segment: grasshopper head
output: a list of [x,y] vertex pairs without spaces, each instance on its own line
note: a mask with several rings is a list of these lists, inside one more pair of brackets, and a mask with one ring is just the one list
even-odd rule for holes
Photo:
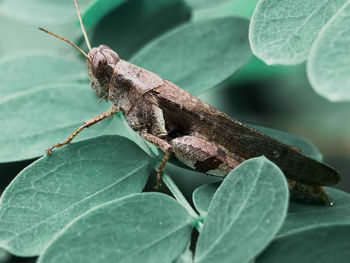
[[112,49],[104,45],[100,45],[99,47],[91,49],[88,55],[87,63],[89,75],[90,80],[92,87],[97,95],[101,99],[108,99],[109,87],[109,83],[113,73],[115,65],[119,62],[120,58]]

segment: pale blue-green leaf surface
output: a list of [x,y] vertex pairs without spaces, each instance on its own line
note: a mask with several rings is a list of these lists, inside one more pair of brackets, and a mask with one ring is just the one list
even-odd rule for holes
[[46,53],[42,54],[38,53],[30,53],[25,55],[21,54],[2,59],[0,62],[0,100],[3,100],[7,96],[22,91],[27,91],[30,89],[36,88],[38,85],[65,82],[79,81],[87,78],[87,69],[85,64],[76,59],[64,57],[57,54],[50,54]]
[[[0,13],[13,19],[19,20],[26,23],[30,23],[35,25],[46,24],[61,24],[66,22],[73,21],[77,18],[75,7],[73,0],[24,0],[26,1],[18,0],[2,0],[0,3]],[[92,0],[78,0],[79,7],[83,11],[87,5]]]
[[207,214],[210,203],[217,189],[220,185],[221,182],[214,182],[216,183],[211,183],[203,185],[195,189],[195,190],[192,195],[193,202],[196,209],[202,216],[206,216]]
[[234,17],[227,17],[223,18],[218,18],[201,20],[193,22],[180,26],[156,39],[147,45],[132,58],[131,62],[153,72],[157,73],[163,78],[170,80],[181,87],[195,94],[199,94],[210,88],[212,88],[230,76],[250,59],[251,55],[248,40],[248,26],[249,22],[247,19]]
[[67,227],[57,236],[44,252],[38,262],[43,263],[64,263],[109,262],[120,262],[169,263],[176,259],[186,247],[190,239],[192,228],[191,223],[193,219],[181,205],[174,199],[166,195],[157,193],[145,193],[133,195],[101,205],[89,211]]
[[339,101],[350,100],[350,18],[350,1],[346,1],[348,2],[342,7],[322,30],[312,47],[308,61],[307,67],[309,79],[315,91],[322,96],[332,101]]
[[325,226],[313,227],[295,232],[292,234],[278,238],[256,259],[255,263],[296,263],[294,262],[303,263],[308,263],[312,262],[323,263],[345,263],[349,262],[350,254],[350,223],[337,225],[339,224]]
[[[0,162],[9,162],[34,158],[43,155],[47,148],[62,141],[85,121],[106,110],[112,106],[103,102],[99,104],[89,84],[69,83],[62,83],[60,84],[49,84],[39,87],[15,93],[0,100],[0,122],[3,128],[0,131]],[[107,126],[110,121],[110,118],[95,125],[91,128],[83,130],[77,137],[78,140],[84,138],[91,137],[100,134]]]
[[0,246],[17,255],[26,256],[32,256],[40,254],[49,241],[63,228],[74,219],[93,207],[129,194],[140,192],[143,188],[150,173],[153,164],[147,154],[131,141],[119,136],[104,136],[72,144],[56,150],[49,156],[43,157],[24,169],[11,183],[2,195],[0,205]]
[[253,53],[268,64],[295,64],[303,62],[307,57],[310,51],[312,45],[322,28],[347,0],[335,0],[331,1],[327,0],[260,0],[251,19],[249,37]]
[[199,235],[194,262],[247,262],[251,260],[265,248],[274,237],[281,226],[286,215],[288,202],[288,188],[283,174],[277,166],[264,157],[259,157],[245,161],[232,171],[225,179],[215,194],[210,204],[208,213],[205,219],[203,228]]

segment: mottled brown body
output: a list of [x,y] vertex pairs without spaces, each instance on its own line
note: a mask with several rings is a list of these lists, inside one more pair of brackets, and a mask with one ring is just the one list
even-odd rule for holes
[[[247,159],[263,155],[278,165],[287,177],[292,196],[319,202],[328,203],[330,202],[326,194],[319,185],[332,185],[338,183],[340,176],[335,170],[304,155],[294,147],[284,144],[245,125],[214,108],[167,80],[163,79],[155,73],[146,70],[121,59],[116,53],[107,46],[102,45],[97,48],[92,48],[87,56],[88,70],[91,84],[98,97],[111,101],[114,106],[110,111],[101,114],[86,122],[90,125],[117,112],[122,111],[128,124],[145,139],[155,145],[166,153],[158,169],[158,182],[161,182],[160,173],[173,151],[179,160],[196,170],[218,176],[225,176],[240,163]],[[81,127],[64,142],[54,146],[49,149],[57,148],[71,141],[82,129]]]
[[339,174],[331,168],[304,155],[294,147],[284,144],[245,125],[214,108],[180,88],[173,83],[163,79],[155,73],[148,71],[119,58],[115,52],[106,46],[91,49],[87,62],[92,86],[99,97],[111,101],[116,107],[122,111],[129,125],[146,139],[167,153],[174,152],[178,159],[194,169],[214,175],[224,176],[244,160],[257,156],[264,155],[279,166],[289,180],[289,185],[293,195],[308,199],[315,200],[327,201],[326,193],[318,185],[334,185],[340,180]]

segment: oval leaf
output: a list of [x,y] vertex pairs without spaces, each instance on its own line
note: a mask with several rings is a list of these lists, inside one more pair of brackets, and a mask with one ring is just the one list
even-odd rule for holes
[[206,216],[211,201],[215,193],[219,186],[220,186],[221,182],[214,182],[216,183],[212,183],[206,184],[201,186],[196,189],[195,190],[192,195],[193,202],[196,209],[202,216]]
[[[67,137],[86,120],[87,120],[111,107],[107,104],[98,104],[97,99],[90,86],[76,83],[68,83],[64,84],[48,85],[26,91],[19,92],[0,101],[0,120],[3,128],[0,132],[0,162],[9,162],[33,158],[43,155],[48,147],[62,141]],[[105,129],[110,121],[110,118],[95,125],[91,129],[86,129],[76,138],[79,140],[97,135]]]
[[195,262],[247,262],[255,257],[272,240],[282,224],[286,214],[288,202],[288,188],[282,172],[276,165],[269,161],[264,157],[258,157],[246,161],[230,172],[215,194],[210,204],[208,214],[205,220],[203,228],[199,236],[196,249]]
[[310,56],[307,63],[308,76],[311,83],[316,92],[322,96],[332,101],[337,101],[350,100],[350,30],[349,26],[350,22],[350,1],[348,1],[336,14],[322,30],[314,44],[310,52]]
[[344,263],[349,261],[350,255],[350,251],[349,247],[350,241],[350,224],[345,224],[343,225],[338,225],[315,227],[276,239],[256,260],[257,263],[275,263],[279,262],[290,263],[307,263],[311,262],[326,263]]
[[227,78],[246,63],[252,55],[248,44],[247,33],[249,21],[245,19],[234,17],[220,18],[210,19],[189,23],[179,27],[172,31],[163,35],[146,46],[131,59],[133,63],[156,73],[162,77],[168,79],[181,87],[193,93],[198,94],[217,85]]
[[[24,1],[18,0],[2,0],[0,3],[0,13],[11,18],[27,23],[36,24],[60,24],[68,22],[73,21],[77,18],[75,7],[73,1],[42,0],[28,0]],[[83,10],[91,0],[78,0],[80,10]]]
[[190,222],[194,220],[178,202],[174,199],[166,195],[157,193],[146,193],[129,196],[120,200],[110,202],[99,206],[91,210],[79,218],[62,231],[52,242],[40,258],[38,262],[43,263],[68,262],[120,262],[129,263],[140,262],[161,263],[172,262],[186,247],[190,239],[192,228]]
[[350,194],[344,192],[333,188],[325,187],[325,189],[330,197],[334,202],[334,206],[327,206],[311,205],[307,203],[292,201],[290,203],[287,217],[280,231],[279,230],[279,235],[285,235],[291,232],[305,227],[338,223],[350,223]]
[[58,232],[71,221],[95,206],[135,192],[140,192],[143,188],[150,172],[150,159],[140,148],[127,139],[117,136],[105,136],[66,146],[53,152],[51,156],[45,156],[24,169],[12,182],[2,195],[0,206],[0,245],[12,253],[21,256],[31,256],[38,255],[52,238]]
[[87,79],[87,74],[86,65],[79,60],[68,58],[53,54],[40,54],[34,53],[27,55],[17,55],[0,61],[0,97],[2,101],[7,96],[20,91],[27,91],[42,84],[49,84],[53,82],[69,82]]
[[336,12],[347,0],[328,1],[330,0],[311,0],[305,1],[283,0],[260,0],[253,14],[250,26],[249,35],[250,42],[253,53],[268,64],[295,64],[303,62],[307,57],[314,42],[323,26],[327,23]]
[[287,132],[275,129],[262,126],[259,125],[247,124],[251,127],[257,130],[286,144],[297,147],[298,148],[302,151],[302,153],[316,160],[321,162],[323,158],[322,154],[319,151],[311,142],[304,138]]

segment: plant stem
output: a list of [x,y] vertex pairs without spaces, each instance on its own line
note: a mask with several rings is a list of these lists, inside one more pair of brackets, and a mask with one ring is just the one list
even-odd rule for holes
[[199,215],[198,215],[186,199],[181,192],[169,175],[166,173],[164,173],[163,177],[163,181],[168,188],[174,196],[179,203],[187,210],[190,215],[197,219]]

